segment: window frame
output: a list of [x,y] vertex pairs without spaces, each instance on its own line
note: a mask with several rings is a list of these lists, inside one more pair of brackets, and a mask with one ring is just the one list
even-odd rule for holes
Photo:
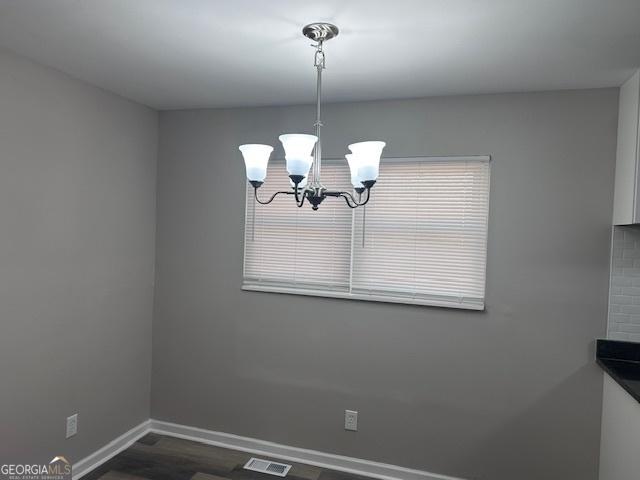
[[[385,162],[483,162],[487,162],[487,212],[484,232],[485,238],[485,260],[483,265],[484,297],[477,301],[459,299],[457,302],[448,297],[439,301],[435,295],[426,297],[412,295],[392,294],[369,294],[353,292],[353,259],[354,225],[352,220],[352,225],[349,285],[347,290],[340,288],[332,289],[328,287],[321,288],[305,287],[294,287],[277,282],[262,281],[261,283],[245,283],[246,235],[246,226],[250,212],[249,202],[254,196],[245,194],[245,227],[243,231],[243,274],[241,290],[248,291],[300,295],[306,296],[370,301],[387,303],[450,308],[479,311],[485,311],[486,295],[486,274],[488,259],[488,228],[490,213],[492,159],[490,155],[467,155],[465,156],[421,156],[399,157],[385,157],[380,161]],[[323,159],[323,163],[338,163],[346,160],[337,158]],[[284,158],[275,158],[272,162],[284,162]],[[375,186],[372,191],[372,195],[375,195]],[[254,188],[247,184],[247,189]],[[355,215],[355,210],[352,214],[353,219]]]

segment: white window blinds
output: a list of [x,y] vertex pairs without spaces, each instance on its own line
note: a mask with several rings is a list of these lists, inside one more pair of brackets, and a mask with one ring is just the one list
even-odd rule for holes
[[419,300],[425,303],[452,306],[462,304],[482,308],[484,297],[489,178],[488,162],[484,161],[406,159],[402,161],[387,162],[381,167],[380,180],[366,209],[355,213],[354,246],[352,289],[354,293],[391,296]]
[[[253,200],[253,187],[247,188],[244,285],[246,289],[476,309],[484,308],[485,275],[489,197],[489,157],[422,158],[382,159],[380,167],[380,175],[368,206],[350,210],[341,199],[328,198],[315,213],[307,205],[298,210],[291,196],[279,196],[270,206],[257,205]],[[323,182],[332,188],[350,190],[347,163],[323,163]],[[283,163],[273,162],[266,182],[259,192],[261,198],[267,198],[276,191],[290,189]]]
[[[352,212],[342,200],[327,199],[316,212],[306,203],[302,208],[298,208],[292,195],[279,195],[270,205],[260,205],[253,199],[253,187],[249,186],[247,190],[247,199],[245,239],[244,285],[257,285],[275,287],[306,288],[347,291],[349,286],[352,224]],[[269,166],[265,183],[258,192],[261,199],[268,200],[276,191],[292,191],[284,162],[274,161]],[[322,162],[322,181],[333,188],[350,191],[349,171],[345,161],[343,166],[333,162]]]

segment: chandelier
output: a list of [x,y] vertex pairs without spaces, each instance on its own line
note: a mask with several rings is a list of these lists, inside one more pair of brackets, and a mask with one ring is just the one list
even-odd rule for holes
[[313,23],[304,27],[302,33],[315,42],[314,66],[317,72],[316,108],[315,135],[303,134],[285,134],[279,136],[285,152],[286,168],[290,178],[291,190],[275,192],[268,200],[261,200],[258,196],[258,190],[265,181],[268,163],[273,147],[269,145],[259,144],[247,144],[239,146],[245,162],[247,179],[254,189],[254,197],[257,202],[264,205],[271,203],[279,195],[294,195],[297,207],[302,207],[306,199],[311,205],[313,210],[317,210],[320,204],[328,197],[343,198],[350,209],[365,205],[370,200],[370,192],[378,177],[380,157],[386,142],[378,141],[367,141],[355,143],[348,146],[351,153],[345,155],[350,171],[351,179],[357,198],[350,192],[327,189],[321,182],[322,147],[321,142],[321,101],[322,71],[325,67],[324,42],[337,36],[339,31],[336,26],[328,23]]

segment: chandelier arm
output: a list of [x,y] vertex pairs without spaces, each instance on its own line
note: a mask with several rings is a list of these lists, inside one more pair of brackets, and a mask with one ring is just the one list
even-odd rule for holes
[[258,188],[254,187],[254,195],[255,199],[259,204],[264,205],[270,204],[279,194],[283,194],[290,195],[294,193],[295,192],[285,191],[279,191],[273,194],[268,200],[264,201],[260,200],[257,193]]
[[371,188],[368,188],[366,189],[367,193],[366,199],[364,202],[360,202],[359,201],[358,206],[363,206],[367,204],[369,202],[370,198],[370,194]]
[[298,189],[294,187],[294,192],[288,192],[295,195],[296,206],[299,208],[302,207],[306,198],[308,190],[306,188],[304,189],[300,189],[302,192],[302,196],[301,200],[300,197]]
[[304,204],[305,200],[307,197],[307,191],[305,190],[302,195],[300,202],[296,202],[296,206],[299,208],[301,208]]
[[[340,193],[339,197],[343,198],[349,208],[354,209],[358,207],[359,205],[354,201],[353,196],[352,196],[346,192],[340,192]],[[353,205],[350,201],[350,200],[354,202]]]
[[358,207],[360,205],[350,193],[345,191],[326,191],[324,196],[330,197],[343,198],[348,206],[353,209]]
[[367,190],[367,195],[365,200],[361,202],[361,194],[359,194],[359,201],[355,200],[352,194],[348,192],[327,192],[327,195],[330,196],[340,197],[344,198],[347,204],[351,208],[355,208],[366,205],[370,199],[370,187]]

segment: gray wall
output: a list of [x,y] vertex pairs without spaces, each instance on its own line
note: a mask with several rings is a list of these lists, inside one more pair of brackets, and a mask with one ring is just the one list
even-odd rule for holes
[[[493,158],[486,312],[475,312],[241,291],[245,178],[238,144],[252,142],[276,143],[281,132],[311,131],[313,119],[311,106],[162,112],[158,172],[158,216],[152,410],[153,418],[473,479],[510,480],[597,479],[603,375],[593,363],[593,340],[606,334],[608,270],[617,112],[617,89],[478,96],[328,105],[326,109],[323,148],[327,157],[344,155],[348,142],[379,138],[388,141],[386,156],[491,154]],[[343,431],[344,408],[360,411],[359,432]]]
[[640,342],[640,227],[634,225],[630,226],[613,226],[613,237],[611,267],[611,275],[609,297],[608,338],[619,340]]
[[[157,114],[151,110],[0,51],[0,463],[47,462],[55,455],[63,455],[75,462],[149,417],[151,338],[155,219],[155,175],[157,144]],[[77,412],[79,416],[79,434],[65,441],[65,417]]]

